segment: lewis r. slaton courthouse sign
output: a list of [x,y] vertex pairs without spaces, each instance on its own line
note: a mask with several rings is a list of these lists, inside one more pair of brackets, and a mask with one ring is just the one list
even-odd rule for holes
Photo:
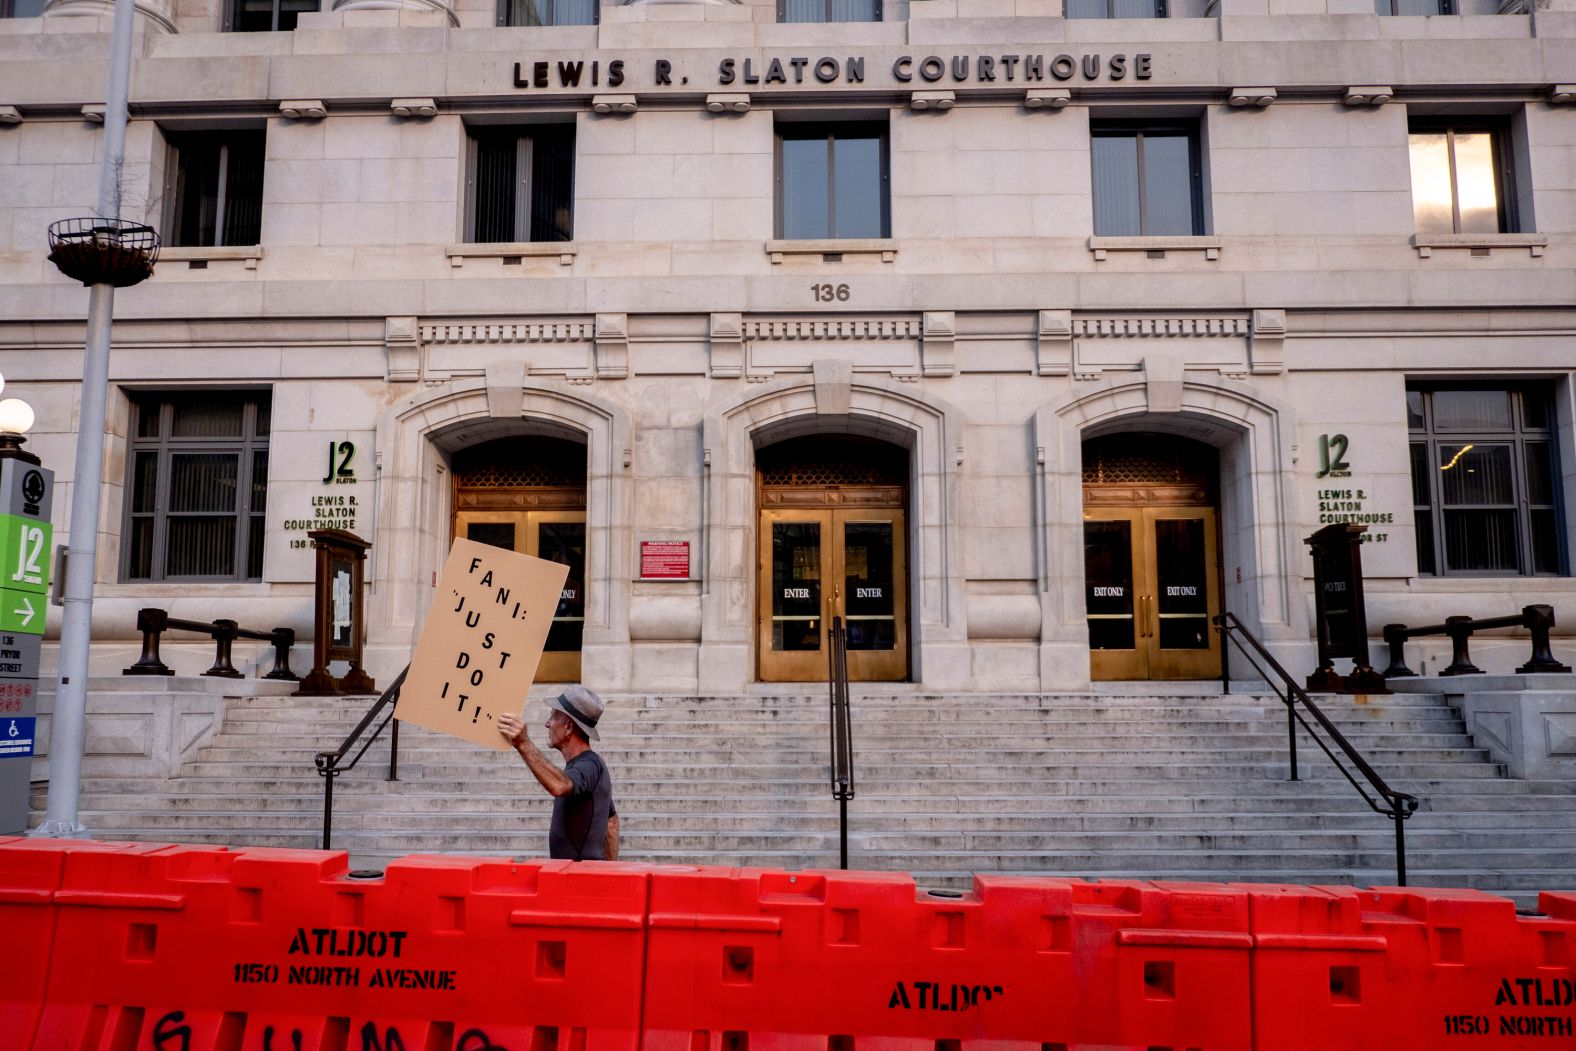
[[396,706],[396,718],[501,750],[509,748],[496,729],[496,716],[504,712],[519,713],[535,674],[568,571],[568,566],[463,539],[456,539],[445,565]]

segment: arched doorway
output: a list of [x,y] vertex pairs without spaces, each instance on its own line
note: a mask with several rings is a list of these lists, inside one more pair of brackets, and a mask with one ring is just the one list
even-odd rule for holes
[[1087,440],[1082,447],[1083,474],[1085,591],[1092,680],[1205,679],[1220,675],[1220,641],[1210,619],[1222,609],[1217,522],[1219,459],[1214,447],[1173,434],[1123,433]]
[[902,681],[909,675],[909,626],[905,516],[908,472],[908,450],[879,440],[844,434],[789,438],[756,450],[758,528],[758,676],[765,681],[824,681],[828,674],[826,636],[831,617],[842,617],[847,628],[849,677],[861,681]]
[[454,452],[451,463],[453,483],[453,535],[565,564],[570,567],[549,632],[535,681],[554,682],[578,681],[581,674],[581,652],[586,604],[586,446],[578,441],[546,436],[515,436],[485,442]]

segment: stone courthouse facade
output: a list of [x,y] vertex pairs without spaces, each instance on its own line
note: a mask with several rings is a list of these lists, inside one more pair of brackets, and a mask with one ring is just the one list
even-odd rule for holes
[[[1210,615],[1229,609],[1299,673],[1313,668],[1311,562],[1303,538],[1330,521],[1364,523],[1369,625],[1506,614],[1540,601],[1576,625],[1571,522],[1576,505],[1576,2],[1567,0],[1237,0],[791,0],[739,4],[502,0],[139,0],[122,214],[157,228],[165,245],[153,279],[117,295],[108,434],[75,433],[87,294],[46,261],[48,223],[93,211],[109,23],[102,0],[3,0],[0,23],[0,373],[40,418],[28,445],[60,474],[56,534],[64,541],[75,441],[106,443],[94,669],[111,673],[135,654],[135,609],[311,630],[313,559],[306,532],[337,525],[370,541],[366,638],[371,672],[388,677],[406,661],[452,537],[466,536],[571,563],[542,676],[617,690],[716,693],[824,677],[823,630],[833,615],[848,619],[853,676],[946,691],[1073,691],[1103,679],[1206,679],[1221,671]],[[1480,664],[1503,671],[1526,657],[1523,644],[1473,647]]]

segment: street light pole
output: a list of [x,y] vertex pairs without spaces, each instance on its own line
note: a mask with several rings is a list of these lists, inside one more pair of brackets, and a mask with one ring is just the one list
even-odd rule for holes
[[[85,731],[85,708],[102,476],[110,348],[115,284],[100,280],[91,285],[87,323],[78,434],[72,490],[68,560],[59,659],[60,666],[50,738],[50,772],[45,821],[31,834],[43,836],[78,837],[88,832],[77,818]],[[133,0],[115,0],[97,207],[98,216],[118,221],[120,212],[131,61]]]

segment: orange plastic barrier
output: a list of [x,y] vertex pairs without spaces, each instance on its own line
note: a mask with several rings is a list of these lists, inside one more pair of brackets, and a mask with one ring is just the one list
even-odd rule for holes
[[1538,916],[1518,915],[1511,900],[1470,890],[1314,888],[1243,884],[1252,909],[1255,1046],[1262,1051],[1303,1051],[1314,1048],[1436,1051],[1441,1048],[1486,1049],[1560,1049],[1576,1047],[1576,894],[1543,894]]
[[165,847],[134,855],[68,855],[56,899],[57,933],[35,1048],[305,1051],[456,1049],[460,1051],[609,1051],[634,1047],[639,1024],[647,876],[639,867],[416,856],[393,862],[380,880],[349,877],[344,852]]
[[0,837],[0,942],[4,947],[3,979],[0,983],[0,1046],[26,1048],[30,1043],[44,1004],[49,963],[54,946],[55,921],[54,894],[60,883],[67,854],[74,852],[98,852],[134,850],[130,845],[65,839],[30,840],[22,837]]
[[1219,886],[977,877],[971,894],[947,898],[917,890],[910,876],[896,874],[663,868],[652,872],[644,1051],[898,1051],[957,1051],[963,1040],[989,1039],[992,1047],[1044,1050],[1091,1047],[1242,1049],[1250,1047],[1247,897],[1243,891]]
[[1510,900],[1472,891],[977,877],[969,894],[923,892],[905,875],[411,856],[374,879],[351,876],[345,853],[0,838],[0,929],[7,937],[0,993],[0,1049],[46,1051],[873,1051],[993,1051],[1476,1051],[1576,1049],[1576,892],[1543,893],[1538,914],[1518,914]]

